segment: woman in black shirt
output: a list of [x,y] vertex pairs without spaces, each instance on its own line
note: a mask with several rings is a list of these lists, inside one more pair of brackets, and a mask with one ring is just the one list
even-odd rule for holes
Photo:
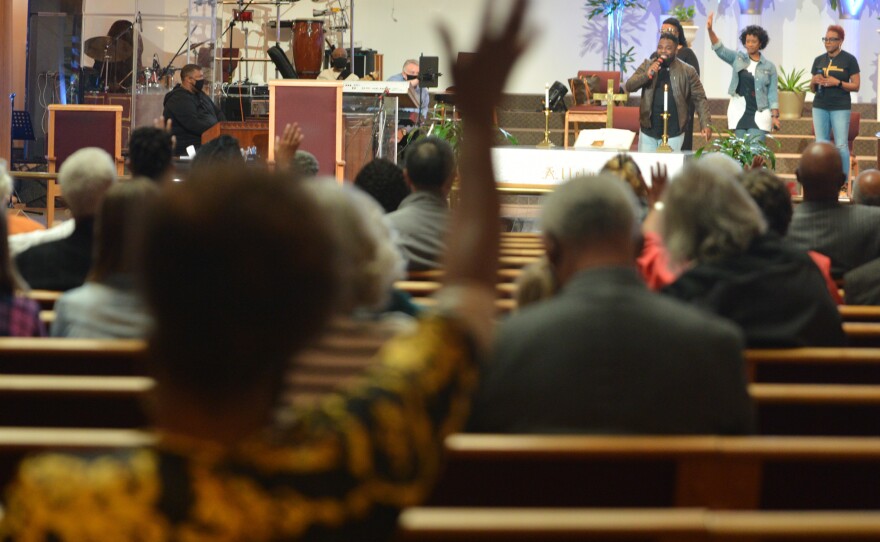
[[840,150],[844,174],[849,178],[850,156],[848,142],[851,108],[850,92],[858,92],[860,87],[860,71],[857,59],[842,49],[845,33],[843,28],[837,25],[830,25],[823,40],[826,52],[815,59],[812,66],[811,90],[815,93],[812,112],[816,141],[829,141],[833,129],[834,144]]

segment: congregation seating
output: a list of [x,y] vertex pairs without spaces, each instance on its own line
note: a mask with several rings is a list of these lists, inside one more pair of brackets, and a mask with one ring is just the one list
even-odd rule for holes
[[880,384],[880,348],[835,348],[811,347],[788,349],[757,349],[747,350],[745,354],[749,381],[756,382],[835,384]]
[[686,507],[750,510],[860,510],[880,508],[880,438],[746,437],[648,437],[592,436],[481,435],[456,434],[446,439],[447,462],[429,505],[445,507],[635,507],[647,508]]
[[658,510],[654,509],[606,510],[563,508],[559,509],[491,509],[477,508],[457,509],[424,507],[406,510],[400,517],[398,542],[475,542],[504,540],[514,542],[546,542],[584,540],[695,541],[770,540],[876,540],[880,535],[880,512],[825,512],[821,513],[712,511],[700,509]]
[[145,342],[136,340],[109,340],[42,338],[21,338],[9,337],[0,339],[0,375],[77,375],[100,376],[141,376],[147,374],[144,359],[146,346]]

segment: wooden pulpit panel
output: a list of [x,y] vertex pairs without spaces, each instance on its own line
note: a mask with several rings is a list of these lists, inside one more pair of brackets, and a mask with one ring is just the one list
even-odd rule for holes
[[[47,157],[49,173],[56,173],[67,158],[78,150],[88,147],[97,147],[106,151],[115,161],[118,175],[124,174],[124,161],[122,157],[122,121],[123,107],[119,105],[60,105],[54,104],[49,106],[48,157]],[[62,196],[60,185],[53,179],[47,182],[47,226],[51,227],[54,222],[55,197]]]
[[260,157],[267,157],[269,153],[268,137],[269,131],[269,121],[224,121],[216,124],[202,134],[201,142],[204,144],[222,135],[228,135],[237,139],[243,148],[256,147]]
[[49,105],[48,159],[50,172],[57,172],[65,160],[76,151],[88,147],[97,147],[103,149],[116,160],[118,173],[123,174],[121,135],[121,120],[123,108],[117,105],[106,106],[94,105]]
[[288,123],[298,123],[303,131],[304,139],[301,149],[313,153],[320,164],[319,174],[336,177],[340,182],[344,179],[342,102],[343,98],[342,82],[332,81],[298,80],[270,80],[269,153],[269,160],[275,160],[275,137],[280,136]]

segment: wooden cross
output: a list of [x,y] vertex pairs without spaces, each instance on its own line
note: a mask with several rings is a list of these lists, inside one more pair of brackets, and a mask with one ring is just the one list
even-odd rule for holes
[[608,78],[608,87],[606,93],[597,93],[592,95],[590,99],[603,100],[607,102],[607,113],[606,128],[612,128],[613,120],[613,113],[615,100],[625,103],[628,99],[628,93],[616,94],[615,95],[613,86],[614,82],[613,78]]

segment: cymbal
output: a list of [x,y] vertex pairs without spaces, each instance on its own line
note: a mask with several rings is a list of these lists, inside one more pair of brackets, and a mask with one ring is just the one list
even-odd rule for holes
[[86,55],[93,59],[101,61],[106,57],[110,57],[113,61],[122,61],[131,57],[132,53],[132,46],[124,40],[115,40],[109,36],[98,36],[86,40],[84,44],[84,51]]

